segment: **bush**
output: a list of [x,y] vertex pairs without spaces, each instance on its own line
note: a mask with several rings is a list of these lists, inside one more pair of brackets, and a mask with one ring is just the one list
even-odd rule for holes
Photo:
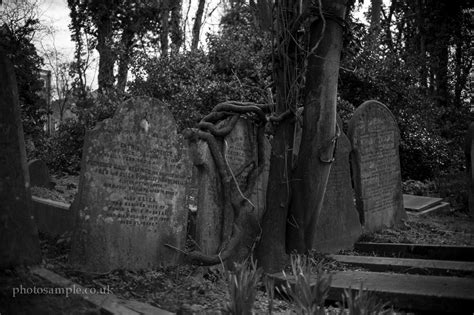
[[53,172],[64,172],[72,174],[77,174],[80,170],[80,166],[82,154],[82,149],[84,141],[85,130],[86,130],[85,126],[82,122],[71,119],[68,119],[60,125],[58,130],[49,141],[49,149],[43,158]]

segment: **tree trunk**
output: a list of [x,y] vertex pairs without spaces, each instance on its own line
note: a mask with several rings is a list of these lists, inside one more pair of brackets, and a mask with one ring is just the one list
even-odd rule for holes
[[112,49],[112,22],[108,12],[106,12],[97,20],[97,50],[99,54],[99,62],[98,81],[99,91],[102,93],[106,93],[109,89],[113,87],[114,80],[113,69],[115,60],[114,55]]
[[134,32],[127,28],[123,31],[121,39],[121,48],[122,46],[121,52],[118,71],[117,78],[117,89],[122,92],[126,91],[125,90],[127,79],[130,60],[131,49],[133,42]]
[[370,50],[372,51],[376,51],[378,47],[378,39],[381,29],[380,22],[381,18],[382,0],[371,0],[371,19],[369,31],[369,40]]
[[192,32],[192,41],[191,50],[196,50],[198,47],[200,36],[200,29],[201,29],[203,13],[204,13],[205,0],[199,0],[198,7],[197,9],[193,27]]
[[[312,249],[316,225],[322,206],[331,165],[329,161],[333,158],[334,142],[330,142],[335,137],[336,127],[336,108],[337,88],[343,30],[340,24],[332,18],[324,20],[319,18],[310,25],[310,49],[312,53],[308,58],[308,66],[306,80],[302,138],[294,177],[292,179],[294,189],[287,228],[287,244],[289,250],[295,250],[302,253]],[[337,18],[344,19],[346,7],[346,0],[333,1],[329,0],[322,0],[323,11],[335,14]]]
[[287,262],[286,243],[286,223],[291,197],[291,180],[293,151],[294,123],[293,118],[299,98],[298,71],[298,44],[294,35],[288,36],[288,27],[298,18],[298,6],[291,0],[277,1],[276,7],[277,15],[275,37],[277,41],[274,45],[281,48],[275,52],[273,63],[273,74],[276,87],[276,113],[281,114],[288,110],[293,113],[289,118],[284,120],[276,126],[272,146],[269,177],[266,200],[267,204],[265,213],[262,220],[262,232],[260,241],[256,249],[256,257],[259,265],[267,272],[280,272]]
[[183,42],[183,33],[181,27],[182,13],[181,15],[182,4],[182,0],[175,0],[173,6],[171,9],[170,28],[170,34],[172,45],[172,51],[178,52]]
[[168,47],[169,25],[169,17],[170,13],[169,0],[163,0],[162,4],[161,15],[162,13],[161,26],[160,38],[161,50],[161,56],[163,57],[168,56]]

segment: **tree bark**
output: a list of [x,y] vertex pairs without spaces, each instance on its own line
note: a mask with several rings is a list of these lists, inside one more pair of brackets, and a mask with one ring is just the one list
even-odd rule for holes
[[191,50],[196,50],[198,47],[200,36],[200,29],[201,29],[203,13],[204,13],[205,0],[199,0],[198,7],[197,9],[195,18],[192,31],[192,41]]
[[160,39],[161,49],[161,53],[162,57],[168,56],[168,48],[169,44],[168,40],[169,30],[169,17],[170,13],[169,0],[163,0],[162,4],[161,15],[162,13],[161,26]]
[[[308,61],[306,80],[302,139],[295,174],[293,178],[293,194],[287,228],[287,245],[289,250],[295,250],[303,254],[312,248],[316,225],[322,206],[331,164],[329,160],[333,158],[334,142],[330,142],[336,134],[336,105],[338,77],[343,30],[340,24],[332,18],[326,20],[319,18],[310,25],[310,54]],[[334,1],[328,0],[321,1],[324,12],[330,12],[340,19],[344,19],[346,7],[346,0],[340,0]]]
[[105,12],[100,15],[97,21],[97,50],[99,54],[99,62],[98,81],[99,91],[102,93],[106,93],[109,89],[113,87],[114,79],[113,70],[115,59],[114,54],[112,50],[112,22],[109,15],[109,12]]
[[128,28],[123,31],[121,39],[121,48],[122,46],[117,77],[117,89],[122,92],[126,91],[125,90],[127,80],[128,72],[130,61],[131,48],[133,44],[134,32]]
[[277,16],[275,24],[276,28],[276,40],[275,47],[279,47],[276,51],[273,62],[273,74],[276,87],[276,113],[281,114],[290,109],[291,115],[275,126],[275,132],[272,144],[269,177],[266,202],[267,202],[266,211],[263,217],[261,238],[256,248],[255,254],[259,265],[267,272],[280,272],[287,262],[286,241],[286,223],[291,197],[291,182],[294,127],[294,115],[299,98],[298,71],[298,61],[299,53],[297,40],[294,34],[288,36],[288,28],[298,17],[298,5],[291,0],[277,1],[275,11],[280,12]]
[[180,25],[182,18],[181,10],[182,8],[182,0],[175,0],[173,6],[171,9],[170,28],[170,34],[172,45],[172,51],[178,51],[182,45],[183,41],[183,33]]
[[369,32],[369,41],[370,49],[373,51],[377,50],[378,44],[378,39],[381,29],[380,22],[381,18],[382,0],[371,0],[371,18]]

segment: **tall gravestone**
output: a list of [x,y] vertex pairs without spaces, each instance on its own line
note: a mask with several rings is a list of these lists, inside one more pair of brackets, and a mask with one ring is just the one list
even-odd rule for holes
[[177,133],[175,120],[164,103],[150,98],[134,98],[123,103],[112,118],[98,124],[94,130],[87,132],[84,144],[79,189],[73,208],[76,213],[76,228],[74,233],[70,261],[79,268],[87,271],[102,272],[120,268],[133,269],[153,268],[162,265],[169,265],[179,263],[180,253],[163,245],[168,244],[179,249],[184,249],[188,214],[187,195],[192,172],[192,167],[187,145],[181,134]]
[[[265,211],[266,191],[268,181],[270,145],[267,139],[263,137],[259,140],[259,133],[263,132],[252,121],[241,118],[237,122],[231,132],[224,138],[223,149],[225,162],[233,174],[233,180],[237,182],[240,191],[236,190],[232,193],[238,194],[242,193],[256,208],[251,212],[257,223]],[[196,232],[196,240],[201,250],[207,254],[216,254],[226,240],[230,237],[231,227],[234,218],[232,209],[226,209],[224,203],[220,177],[207,144],[201,140],[198,144],[198,155],[197,164],[200,178]],[[258,175],[256,169],[261,167],[262,171]]]
[[352,249],[355,243],[361,234],[362,230],[357,210],[356,211],[354,200],[354,193],[352,188],[349,157],[351,150],[351,144],[347,136],[342,131],[342,122],[338,116],[338,124],[341,130],[341,134],[337,141],[335,153],[335,161],[332,163],[327,185],[322,209],[318,220],[313,249],[319,252],[332,253],[342,250]]
[[194,162],[197,168],[198,184],[197,212],[196,225],[196,233],[195,237],[198,245],[202,252],[208,255],[217,253],[222,243],[222,225],[224,204],[222,199],[223,195],[221,180],[214,162],[212,154],[206,141],[198,140],[196,148],[196,152]]
[[[313,249],[319,252],[332,253],[346,249],[352,249],[355,243],[362,232],[358,214],[355,207],[354,198],[354,193],[352,188],[349,158],[351,150],[351,144],[349,140],[342,130],[342,120],[337,115],[337,123],[340,129],[341,134],[337,141],[335,153],[335,159],[331,166],[322,209],[318,220],[316,232],[313,242]],[[295,129],[295,133],[293,151],[293,159],[296,160],[298,155],[301,138],[302,128],[297,124]]]
[[352,166],[354,187],[356,194],[356,205],[364,227],[366,231],[374,231],[395,225],[405,218],[406,214],[403,205],[403,199],[401,185],[401,175],[399,153],[399,130],[396,122],[390,110],[380,102],[374,101],[367,101],[357,108],[349,124],[348,133],[352,146],[351,164]]
[[26,161],[26,155],[23,131],[20,115],[19,99],[16,80],[13,68],[3,51],[0,50],[0,178],[0,269],[26,264],[26,265],[40,263],[41,257],[37,228],[32,214],[29,176]]

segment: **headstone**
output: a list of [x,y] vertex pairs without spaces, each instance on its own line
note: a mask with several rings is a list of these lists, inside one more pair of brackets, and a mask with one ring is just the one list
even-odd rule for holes
[[367,101],[357,108],[349,124],[348,133],[353,149],[351,159],[354,186],[356,194],[356,206],[366,231],[375,231],[398,224],[406,215],[403,205],[399,152],[398,148],[400,135],[397,124],[392,114],[386,106],[376,101]]
[[26,163],[26,156],[24,138],[20,112],[17,85],[13,67],[2,50],[0,50],[0,176],[0,269],[9,268],[14,266],[41,263],[41,256],[37,229],[35,224],[31,206],[31,197],[28,171]]
[[347,137],[342,131],[342,121],[338,120],[338,124],[341,130],[341,134],[337,141],[335,155],[335,161],[332,163],[327,185],[322,209],[318,220],[313,249],[319,252],[330,253],[335,253],[341,250],[352,249],[355,243],[361,234],[362,230],[357,210],[356,211],[354,200],[354,192],[352,188],[351,179],[349,157],[351,150],[351,143]]
[[207,255],[211,255],[217,253],[221,245],[222,239],[222,231],[223,209],[224,208],[221,181],[210,150],[208,144],[203,140],[198,140],[196,148],[196,155],[194,162],[197,168],[198,184],[197,212],[196,225],[196,232],[195,239],[201,251]]
[[[224,138],[223,149],[224,159],[232,174],[232,180],[238,184],[238,188],[231,193],[243,196],[255,206],[255,211],[252,207],[251,215],[258,223],[265,210],[266,192],[269,168],[270,145],[267,139],[263,136],[263,132],[252,121],[241,118],[230,133]],[[234,218],[232,209],[228,209],[224,203],[221,179],[206,141],[198,141],[198,157],[195,161],[199,171],[199,192],[196,231],[196,240],[201,250],[207,254],[216,254],[224,242],[229,239]]]
[[[268,163],[269,156],[265,156],[265,147],[270,147],[266,138],[261,139],[260,148],[258,138],[258,126],[249,120],[240,118],[233,130],[225,137],[224,152],[224,156],[239,186],[240,192],[244,192],[251,188],[253,181],[258,179],[249,176],[252,171],[262,165]],[[256,216],[261,217],[265,208],[266,198],[266,187],[267,179],[262,177],[263,182],[257,182],[251,196],[246,196],[256,207],[257,211]],[[259,162],[259,150],[261,150],[260,154],[262,158]]]
[[50,188],[51,186],[51,178],[49,173],[49,169],[44,161],[37,159],[28,162],[28,168],[30,176],[30,185],[32,186]]
[[466,135],[466,143],[465,147],[466,163],[468,175],[468,200],[469,212],[474,218],[474,173],[473,169],[474,165],[474,122],[471,122]]
[[[135,270],[179,263],[181,256],[178,251],[184,249],[186,238],[186,227],[188,214],[187,195],[192,172],[192,167],[187,145],[182,135],[177,133],[175,120],[164,103],[150,98],[135,98],[122,103],[112,118],[98,124],[94,130],[87,132],[84,144],[80,178],[79,191],[72,207],[76,213],[76,228],[74,233],[70,260],[72,264],[83,270],[95,272],[102,272],[120,268]],[[164,244],[168,244],[179,250],[169,249]]]

